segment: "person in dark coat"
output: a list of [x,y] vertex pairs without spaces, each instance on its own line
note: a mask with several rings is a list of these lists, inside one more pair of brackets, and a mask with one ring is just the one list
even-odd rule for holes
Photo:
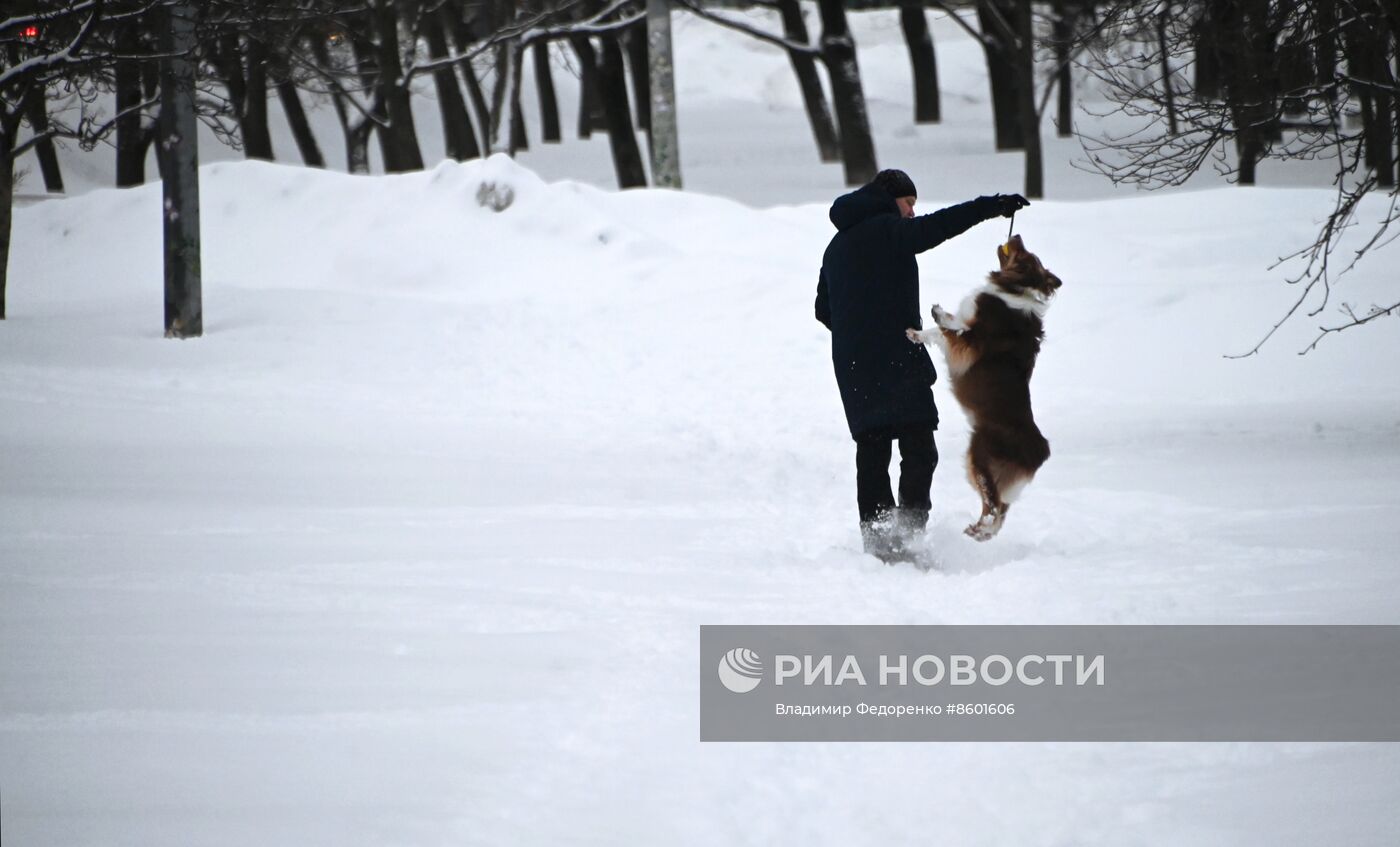
[[[905,329],[922,327],[917,255],[993,217],[1010,215],[1029,203],[1019,195],[984,196],[925,215],[913,215],[917,194],[912,180],[901,170],[884,170],[867,186],[835,199],[829,217],[838,230],[824,253],[815,302],[816,318],[831,331],[833,365],[849,429],[857,447],[857,501],[865,550],[885,558],[906,558],[906,539],[924,531],[928,516],[932,475],[938,459],[934,438],[939,418],[931,389],[937,375],[926,346],[908,342]],[[898,510],[890,487],[889,464],[896,439],[901,455]]]

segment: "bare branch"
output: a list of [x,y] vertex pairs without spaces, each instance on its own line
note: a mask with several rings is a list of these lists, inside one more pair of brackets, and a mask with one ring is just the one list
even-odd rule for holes
[[754,26],[707,10],[694,0],[676,0],[679,4],[699,17],[794,53],[803,55],[820,56],[820,49],[812,45],[798,42],[773,34]]
[[1316,348],[1319,342],[1328,335],[1366,324],[1380,317],[1392,314],[1400,313],[1400,301],[1386,307],[1373,306],[1371,311],[1363,317],[1357,317],[1350,307],[1343,307],[1351,319],[1344,324],[1328,327],[1319,327],[1320,333],[1304,350],[1300,351],[1298,355],[1304,355]]
[[75,56],[92,32],[97,20],[101,17],[104,0],[93,0],[84,7],[92,10],[66,47],[54,53],[36,55],[0,72],[0,88],[26,76],[30,76],[54,66],[79,64],[86,61]]

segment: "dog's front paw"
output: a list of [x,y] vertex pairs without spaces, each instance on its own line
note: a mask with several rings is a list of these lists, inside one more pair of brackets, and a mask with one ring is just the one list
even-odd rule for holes
[[924,334],[918,330],[912,328],[906,329],[906,336],[912,343],[922,344],[927,343]]
[[931,314],[936,325],[942,328],[950,328],[953,322],[953,317],[938,305],[934,304],[931,310]]

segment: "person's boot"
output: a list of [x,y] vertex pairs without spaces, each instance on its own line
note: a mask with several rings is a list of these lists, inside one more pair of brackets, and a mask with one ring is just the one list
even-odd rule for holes
[[879,558],[887,563],[910,561],[910,556],[906,549],[903,537],[899,532],[893,515],[887,514],[873,520],[861,522],[861,529],[864,551]]
[[901,507],[896,510],[894,517],[895,531],[906,548],[919,546],[923,539],[926,529],[930,510],[914,508]]

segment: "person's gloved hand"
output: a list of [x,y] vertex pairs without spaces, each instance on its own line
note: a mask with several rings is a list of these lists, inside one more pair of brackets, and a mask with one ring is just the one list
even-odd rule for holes
[[1013,216],[1016,211],[1029,205],[1029,201],[1019,194],[998,194],[991,198],[997,215],[1008,218]]

